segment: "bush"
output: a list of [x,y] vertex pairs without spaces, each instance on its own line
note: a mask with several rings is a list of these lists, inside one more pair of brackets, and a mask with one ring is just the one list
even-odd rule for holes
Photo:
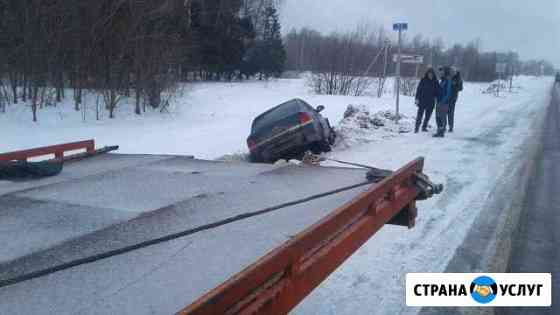
[[345,95],[360,96],[365,95],[375,81],[374,78],[363,76],[354,76],[339,72],[321,72],[317,73],[313,73],[308,79],[308,84],[316,94],[337,95]]

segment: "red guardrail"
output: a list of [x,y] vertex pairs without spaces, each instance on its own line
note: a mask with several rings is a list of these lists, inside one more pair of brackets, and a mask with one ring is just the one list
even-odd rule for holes
[[384,225],[402,211],[407,210],[409,221],[412,228],[416,214],[415,200],[419,192],[414,184],[415,174],[423,170],[423,158],[412,162],[338,209],[291,240],[282,245],[199,299],[177,314],[286,314],[298,304]]
[[75,142],[43,147],[11,152],[0,154],[0,161],[17,161],[26,160],[30,158],[54,154],[56,159],[63,159],[65,152],[78,150],[85,149],[87,153],[91,154],[95,153],[95,144],[94,140],[87,140],[85,141]]

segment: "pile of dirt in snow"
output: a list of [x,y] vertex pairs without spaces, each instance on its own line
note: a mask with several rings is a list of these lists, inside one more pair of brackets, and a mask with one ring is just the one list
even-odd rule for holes
[[349,105],[344,113],[344,117],[335,129],[338,135],[338,145],[342,144],[348,146],[359,143],[370,142],[374,142],[383,139],[392,138],[400,135],[400,134],[413,132],[415,123],[414,119],[401,114],[398,125],[396,122],[397,116],[391,111],[379,111],[375,113],[371,113],[367,106],[363,105]]

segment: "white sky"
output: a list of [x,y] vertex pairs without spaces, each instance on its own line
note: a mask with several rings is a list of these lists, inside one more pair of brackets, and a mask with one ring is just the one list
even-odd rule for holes
[[515,50],[525,59],[534,58],[545,58],[560,68],[560,0],[470,0],[464,1],[442,0],[290,0],[284,0],[284,5],[281,11],[284,32],[297,28],[308,26],[323,32],[352,30],[357,24],[365,22],[382,25],[390,30],[393,22],[404,21],[409,22],[409,38],[420,32],[426,37],[433,38],[441,37],[447,46],[456,42],[464,44],[476,38],[482,39],[482,49],[500,51]]

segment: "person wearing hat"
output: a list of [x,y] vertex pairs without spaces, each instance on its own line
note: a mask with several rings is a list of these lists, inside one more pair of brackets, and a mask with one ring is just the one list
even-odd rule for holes
[[451,71],[450,67],[444,67],[440,69],[440,75],[441,79],[440,86],[440,90],[438,102],[436,109],[436,120],[438,129],[436,134],[434,134],[434,137],[444,137],[447,125],[447,117],[449,110],[449,105],[451,101],[452,96],[452,92]]
[[422,131],[426,132],[427,130],[428,124],[434,109],[439,93],[439,83],[435,71],[429,67],[424,76],[421,80],[417,88],[415,102],[418,108],[417,116],[416,118],[415,133],[419,133],[420,126],[422,126]]

